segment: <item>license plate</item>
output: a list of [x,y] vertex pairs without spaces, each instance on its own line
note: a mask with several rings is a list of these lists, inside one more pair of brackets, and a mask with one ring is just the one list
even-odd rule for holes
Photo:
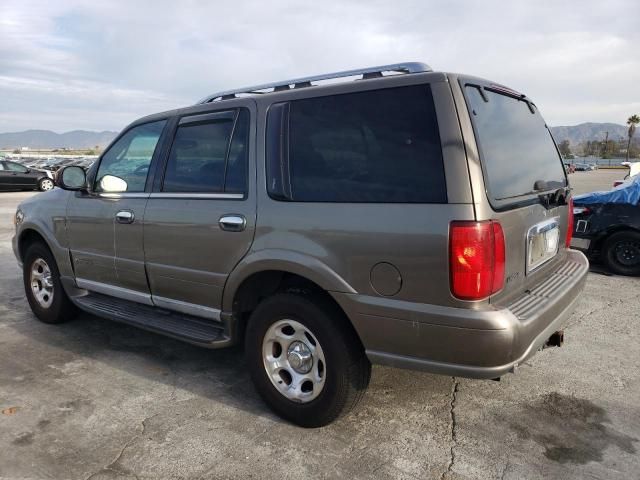
[[528,232],[527,237],[527,273],[534,270],[555,256],[558,252],[560,233],[558,219],[551,219],[533,226]]

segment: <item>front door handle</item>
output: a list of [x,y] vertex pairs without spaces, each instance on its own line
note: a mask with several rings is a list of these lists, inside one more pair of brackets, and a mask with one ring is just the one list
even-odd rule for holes
[[115,217],[117,222],[123,224],[130,224],[134,222],[135,216],[133,212],[131,211],[126,210],[122,210],[117,212]]
[[244,230],[246,226],[246,219],[244,216],[236,214],[229,214],[222,216],[219,220],[219,225],[222,230],[233,232],[240,232]]

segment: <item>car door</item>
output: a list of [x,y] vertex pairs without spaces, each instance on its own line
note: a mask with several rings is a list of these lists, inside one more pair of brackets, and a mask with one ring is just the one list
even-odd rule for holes
[[11,174],[6,168],[5,163],[4,161],[0,161],[0,191],[2,191],[10,189],[9,179]]
[[255,191],[255,131],[255,102],[244,99],[226,103],[224,110],[183,116],[179,119],[165,163],[164,176],[156,184],[147,204],[144,222],[144,244],[146,267],[154,305],[217,320],[220,311],[223,288],[228,275],[249,249],[254,235],[256,210]]
[[151,305],[150,294],[145,273],[142,235],[144,211],[153,180],[149,174],[160,151],[166,119],[152,122],[136,125],[124,132],[101,157],[98,166],[89,173],[90,188],[88,192],[77,192],[69,201],[67,209],[67,228],[72,260],[78,286],[92,291]]
[[5,166],[8,174],[7,179],[10,188],[14,189],[35,188],[38,179],[34,176],[29,174],[29,169],[15,162],[5,161]]

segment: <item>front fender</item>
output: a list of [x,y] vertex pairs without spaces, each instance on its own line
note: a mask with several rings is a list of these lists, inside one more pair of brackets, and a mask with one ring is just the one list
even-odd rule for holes
[[242,283],[253,274],[265,271],[280,271],[295,274],[305,278],[315,283],[323,289],[330,292],[357,293],[342,277],[317,258],[296,252],[279,249],[266,249],[250,253],[241,260],[228,277],[224,287],[222,308],[225,313],[231,311],[235,294]]
[[20,249],[21,241],[30,232],[34,232],[43,239],[51,251],[56,261],[61,276],[73,276],[73,272],[68,249],[68,243],[66,227],[66,209],[68,198],[65,191],[55,189],[48,192],[38,194],[24,202],[18,208],[24,213],[24,220],[18,227],[16,231],[16,252],[20,259],[24,254]]

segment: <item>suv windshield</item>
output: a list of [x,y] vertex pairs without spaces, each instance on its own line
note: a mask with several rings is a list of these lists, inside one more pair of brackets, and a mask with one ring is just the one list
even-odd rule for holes
[[505,201],[526,195],[563,187],[567,184],[562,162],[546,124],[534,105],[524,100],[496,92],[486,88],[482,90],[477,86],[468,85],[464,88],[484,169],[486,187],[491,201],[498,201],[502,207]]

